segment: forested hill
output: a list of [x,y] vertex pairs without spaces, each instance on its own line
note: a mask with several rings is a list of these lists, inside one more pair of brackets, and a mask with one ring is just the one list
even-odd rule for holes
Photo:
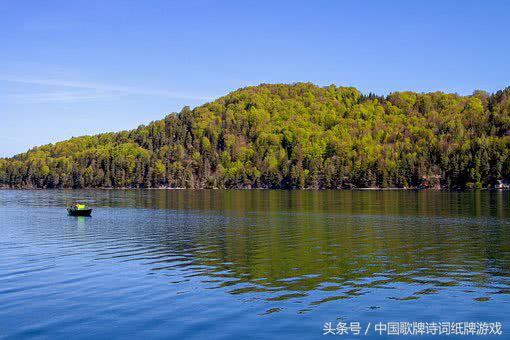
[[498,179],[510,177],[510,88],[491,94],[479,90],[469,97],[456,94],[397,92],[384,97],[362,94],[353,87],[320,87],[307,83],[263,85],[241,89],[195,109],[185,107],[182,111],[133,130],[74,138],[61,142],[38,147],[9,159],[0,159],[0,186],[31,188],[148,187],[226,188],[342,188],[365,187],[416,187],[431,185],[453,188],[488,187]]

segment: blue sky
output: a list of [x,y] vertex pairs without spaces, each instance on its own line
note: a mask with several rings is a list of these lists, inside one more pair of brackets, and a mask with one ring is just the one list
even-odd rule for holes
[[194,107],[241,87],[263,83],[285,83],[308,81],[321,85],[355,86],[362,91],[383,94],[399,90],[456,92],[470,95],[476,88],[492,92],[510,85],[510,43],[510,1],[218,1],[90,1],[46,1],[0,0],[0,156],[11,156],[32,147],[80,135],[127,129],[158,119],[187,105]]

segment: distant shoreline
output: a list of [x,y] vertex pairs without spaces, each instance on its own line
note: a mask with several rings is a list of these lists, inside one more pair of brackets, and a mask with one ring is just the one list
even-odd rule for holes
[[170,190],[168,191],[192,190],[196,191],[203,190],[209,190],[214,191],[218,190],[231,191],[254,191],[258,190],[265,191],[269,190],[278,191],[424,191],[447,192],[461,192],[484,191],[510,191],[509,189],[483,188],[471,189],[425,188],[348,188],[343,189],[307,188],[274,188],[276,189],[270,188],[169,188],[164,187],[162,188],[142,188],[120,187],[116,188],[108,187],[84,188],[26,188],[0,187],[0,190],[34,190],[41,191],[45,190],[49,191],[53,190],[57,191],[62,190],[145,190]]

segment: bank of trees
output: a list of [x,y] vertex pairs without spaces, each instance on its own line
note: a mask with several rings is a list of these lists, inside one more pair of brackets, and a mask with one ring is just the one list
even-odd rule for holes
[[130,131],[79,137],[35,148],[9,159],[0,159],[0,186],[34,188],[136,187],[239,188],[340,188],[363,187],[418,187],[431,178],[437,178],[443,187],[454,188],[489,187],[499,178],[510,178],[510,88],[491,94],[479,90],[469,97],[438,92],[423,94],[408,92],[396,92],[385,97],[361,94],[355,88],[330,86],[321,88],[307,82],[289,85],[262,85],[242,89],[192,110],[186,107],[180,112]]

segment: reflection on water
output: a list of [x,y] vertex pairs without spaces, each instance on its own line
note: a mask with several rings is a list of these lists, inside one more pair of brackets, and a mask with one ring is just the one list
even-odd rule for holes
[[[365,322],[382,320],[397,321],[471,321],[475,320],[509,322],[504,307],[510,300],[510,195],[504,192],[445,193],[439,192],[233,191],[105,190],[101,191],[0,191],[1,227],[0,247],[6,259],[0,266],[0,305],[7,306],[0,313],[0,326],[10,336],[88,336],[98,332],[105,337],[148,336],[152,338],[174,336],[201,337],[212,332],[215,337],[260,336],[320,336],[323,322],[338,319]],[[65,216],[65,204],[77,200],[86,201],[95,208],[91,218]],[[13,329],[8,321],[18,320],[21,326]],[[30,311],[23,307],[28,301],[34,306]]]

